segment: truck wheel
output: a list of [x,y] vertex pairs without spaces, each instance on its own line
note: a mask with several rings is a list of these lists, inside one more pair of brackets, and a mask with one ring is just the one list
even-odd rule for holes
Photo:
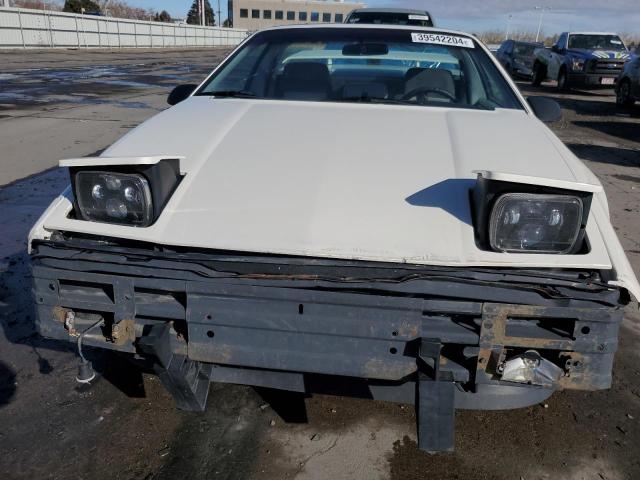
[[569,91],[569,87],[568,82],[566,70],[562,68],[559,73],[557,82],[558,82],[557,86],[558,90],[562,92],[566,92]]
[[635,100],[631,97],[631,85],[629,80],[625,79],[620,84],[617,89],[616,99],[616,103],[620,106],[625,107],[630,107],[634,104]]
[[536,62],[533,67],[532,78],[532,82],[531,82],[533,86],[540,86],[546,76],[546,69],[540,63]]

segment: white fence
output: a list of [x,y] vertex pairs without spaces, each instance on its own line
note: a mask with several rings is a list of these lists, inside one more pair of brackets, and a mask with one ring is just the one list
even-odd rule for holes
[[247,35],[247,30],[175,24],[66,13],[53,11],[0,7],[0,48],[45,48],[49,47],[78,48],[142,48],[197,47],[235,45],[241,42]]

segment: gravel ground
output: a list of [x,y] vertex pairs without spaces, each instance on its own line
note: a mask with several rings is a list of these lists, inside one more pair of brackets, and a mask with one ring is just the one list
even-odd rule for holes
[[[613,388],[605,392],[558,392],[543,405],[506,412],[457,411],[456,452],[431,456],[417,450],[413,409],[408,406],[318,395],[311,398],[233,385],[212,385],[206,413],[180,413],[155,377],[138,372],[113,356],[95,357],[103,376],[88,390],[78,389],[74,380],[76,361],[73,349],[40,339],[34,332],[25,243],[27,232],[43,209],[68,181],[64,170],[52,169],[58,159],[98,152],[141,121],[163,108],[165,95],[173,85],[201,79],[225,53],[219,50],[111,52],[0,52],[0,145],[1,149],[0,196],[0,477],[8,479],[59,478],[132,479],[192,478],[251,479],[423,479],[640,479],[640,317],[635,304],[628,308],[615,365]],[[564,118],[551,128],[601,179],[609,196],[612,220],[636,272],[640,272],[640,110],[618,111],[610,92],[559,95],[549,86],[533,89],[521,83],[526,94],[542,94],[556,97],[564,109]]]

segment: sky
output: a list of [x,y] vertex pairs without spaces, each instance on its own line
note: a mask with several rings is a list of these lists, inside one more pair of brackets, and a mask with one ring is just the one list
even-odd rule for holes
[[[506,30],[508,22],[511,31],[536,31],[540,17],[540,11],[533,8],[540,5],[551,10],[545,10],[542,29],[546,36],[568,30],[612,31],[640,35],[640,0],[444,0],[427,1],[423,0],[363,0],[368,6],[403,7],[425,9],[431,13],[439,26],[458,29],[473,33],[491,30]],[[165,9],[175,18],[184,18],[193,0],[127,0],[129,4],[146,8],[152,8],[159,11]],[[227,0],[220,0],[223,20],[227,17],[226,10]],[[217,11],[217,0],[210,0],[213,10]]]

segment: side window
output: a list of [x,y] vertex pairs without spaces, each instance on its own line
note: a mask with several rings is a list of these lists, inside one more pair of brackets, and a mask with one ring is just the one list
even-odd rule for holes
[[559,50],[562,50],[567,48],[567,38],[568,38],[567,34],[562,34],[558,39],[555,45]]

